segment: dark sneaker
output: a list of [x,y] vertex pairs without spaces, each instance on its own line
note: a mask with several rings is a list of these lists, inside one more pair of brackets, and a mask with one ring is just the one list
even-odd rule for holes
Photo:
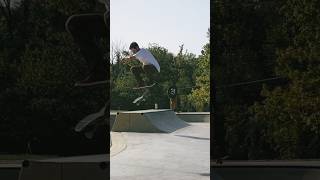
[[88,77],[83,80],[79,82],[77,82],[76,81],[75,86],[82,87],[87,86],[91,86],[100,84],[104,84],[109,82],[109,80],[108,80],[106,75],[102,76],[93,75],[89,75]]

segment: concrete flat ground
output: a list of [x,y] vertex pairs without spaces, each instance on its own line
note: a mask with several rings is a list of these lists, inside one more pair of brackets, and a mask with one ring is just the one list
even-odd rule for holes
[[210,123],[190,123],[191,126],[189,126],[171,133],[144,133],[122,132],[111,132],[112,143],[110,162],[110,171],[112,180],[121,180],[125,179],[136,180],[171,179],[180,180],[205,180],[210,179]]

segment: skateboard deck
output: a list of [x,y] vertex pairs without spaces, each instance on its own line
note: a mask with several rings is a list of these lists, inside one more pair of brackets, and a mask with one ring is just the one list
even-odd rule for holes
[[150,89],[148,88],[151,88],[157,84],[155,83],[153,83],[153,84],[145,86],[132,88],[135,90],[144,90],[143,94],[135,99],[132,103],[137,105],[139,106],[141,102],[147,101],[146,100],[146,95],[150,93]]
[[133,101],[132,103],[139,105],[138,103],[141,101],[145,100],[145,95],[150,92],[149,91],[148,88],[145,92],[144,90],[144,93]]

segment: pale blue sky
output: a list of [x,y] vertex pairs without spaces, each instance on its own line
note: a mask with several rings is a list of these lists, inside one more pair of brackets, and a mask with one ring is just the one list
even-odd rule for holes
[[149,43],[155,43],[165,48],[170,52],[176,54],[178,53],[180,44],[184,44],[184,49],[186,49],[190,52],[199,55],[203,46],[210,40],[207,37],[207,32],[210,25],[210,0],[110,0],[110,26],[111,46],[120,46],[120,48],[124,47],[127,49],[131,42],[135,41],[142,47],[148,47]]

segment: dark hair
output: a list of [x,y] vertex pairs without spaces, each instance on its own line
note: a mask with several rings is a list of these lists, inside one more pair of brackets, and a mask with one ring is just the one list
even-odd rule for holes
[[132,42],[130,45],[129,49],[134,49],[132,48],[136,49],[140,47],[139,46],[136,42]]

